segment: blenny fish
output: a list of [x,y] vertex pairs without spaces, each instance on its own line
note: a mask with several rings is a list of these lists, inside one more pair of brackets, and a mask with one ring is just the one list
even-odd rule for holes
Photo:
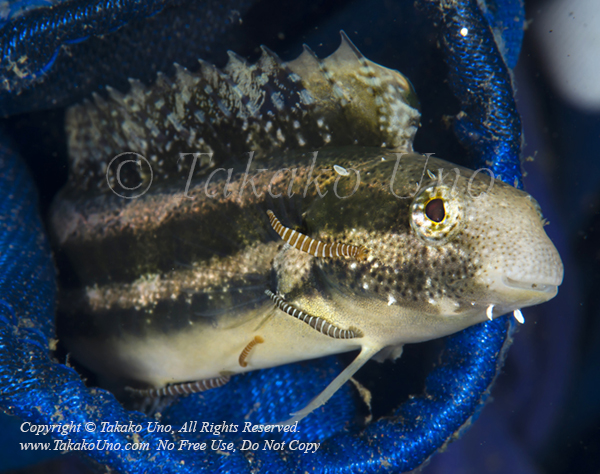
[[151,87],[132,80],[128,94],[109,89],[106,99],[98,96],[67,111],[67,131],[71,165],[69,182],[51,207],[52,233],[62,277],[57,324],[59,337],[75,360],[97,374],[101,384],[119,393],[154,397],[200,391],[221,386],[235,374],[360,349],[353,362],[290,421],[299,420],[324,403],[368,360],[397,359],[404,345],[438,338],[510,312],[522,320],[521,308],[553,299],[564,275],[560,257],[544,231],[540,208],[531,196],[496,179],[484,170],[471,171],[432,156],[413,153],[412,144],[420,119],[415,91],[404,75],[371,62],[342,34],[342,45],[330,57],[319,59],[308,48],[295,60],[285,63],[267,49],[252,66],[233,53],[223,71],[201,61],[197,73],[178,67],[174,79],[160,75]]

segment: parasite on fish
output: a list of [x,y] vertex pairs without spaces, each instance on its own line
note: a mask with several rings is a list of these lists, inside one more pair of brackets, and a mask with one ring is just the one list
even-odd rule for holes
[[361,333],[355,329],[341,329],[329,323],[323,319],[306,314],[289,304],[285,303],[285,300],[280,296],[278,296],[269,290],[265,290],[265,293],[272,299],[276,306],[284,312],[304,322],[317,331],[330,337],[346,339],[361,337]]
[[[201,62],[197,73],[178,67],[174,79],[161,75],[151,87],[132,80],[128,94],[109,90],[109,98],[98,97],[70,109],[66,119],[71,168],[69,182],[53,204],[50,221],[61,278],[57,327],[60,339],[78,362],[98,375],[99,383],[117,393],[156,396],[187,393],[219,385],[235,374],[350,351],[360,351],[354,361],[290,421],[299,420],[326,402],[366,361],[398,358],[404,345],[438,338],[510,312],[523,323],[521,309],[554,298],[564,275],[560,257],[545,233],[539,208],[532,196],[487,176],[411,150],[420,117],[414,90],[404,75],[366,60],[343,34],[341,47],[328,58],[319,59],[307,48],[298,59],[285,63],[268,50],[251,66],[233,53],[223,71]],[[125,157],[110,161],[124,152],[136,152],[147,161]],[[126,199],[110,190],[120,186]]]
[[343,257],[360,259],[364,259],[367,252],[366,248],[336,242],[328,244],[318,241],[286,227],[281,224],[272,211],[268,210],[267,213],[272,227],[285,242],[297,249],[315,256],[324,258]]
[[252,339],[244,349],[240,355],[238,360],[241,367],[247,367],[248,365],[246,360],[252,348],[258,344],[264,343],[264,339],[260,336],[257,335]]
[[172,396],[185,394],[198,393],[225,385],[229,381],[229,377],[221,377],[213,379],[206,379],[193,382],[181,383],[166,386],[159,389],[134,389],[130,387],[125,387],[125,390],[137,396],[150,397]]

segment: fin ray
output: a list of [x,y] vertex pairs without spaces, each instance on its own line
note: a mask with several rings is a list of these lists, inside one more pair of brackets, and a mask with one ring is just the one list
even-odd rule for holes
[[407,79],[398,72],[376,64],[364,58],[343,32],[341,44],[336,52],[321,60],[307,47],[298,58],[290,62],[283,62],[276,54],[264,47],[258,62],[249,65],[233,53],[222,71],[201,60],[197,73],[178,66],[172,79],[160,73],[153,85],[147,86],[136,80],[130,80],[130,91],[125,94],[107,86],[108,97],[86,101],[69,109],[66,119],[72,178],[78,181],[78,188],[105,191],[105,167],[112,158],[125,151],[140,153],[153,162],[155,182],[182,174],[176,159],[180,153],[198,152],[215,154],[214,166],[218,166],[233,155],[241,155],[251,149],[263,158],[276,150],[356,145],[384,147],[410,151],[420,116],[414,106],[414,92]]
[[326,403],[360,368],[378,352],[383,348],[379,347],[371,347],[363,346],[359,354],[350,365],[349,365],[316,397],[305,407],[298,411],[291,414],[291,418],[279,424],[286,425],[290,425],[301,420],[318,408]]

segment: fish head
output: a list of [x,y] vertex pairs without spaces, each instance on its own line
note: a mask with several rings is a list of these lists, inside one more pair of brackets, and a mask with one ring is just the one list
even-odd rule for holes
[[[414,235],[426,246],[433,249],[444,274],[443,282],[452,292],[454,304],[461,308],[474,307],[480,314],[484,308],[487,318],[548,301],[556,295],[563,278],[563,267],[559,254],[544,230],[544,221],[539,204],[531,195],[495,179],[489,170],[471,171],[456,167],[449,169],[440,167],[432,174],[435,178],[421,188],[415,196],[410,206],[409,221]],[[444,170],[448,176],[446,180],[440,179]]]
[[[335,241],[367,248],[365,259],[317,259],[318,275],[316,286],[328,293],[325,299],[336,302],[336,311],[345,313],[357,328],[372,327],[362,332],[374,334],[380,347],[437,338],[521,308],[542,303],[554,297],[563,278],[563,267],[559,254],[544,230],[544,222],[539,206],[532,196],[494,178],[489,171],[473,171],[436,158],[413,154],[382,154],[362,171],[360,185],[350,197],[355,181],[344,186],[338,178],[337,191],[314,203],[305,216],[307,227],[318,239]],[[320,298],[312,293],[313,304]]]

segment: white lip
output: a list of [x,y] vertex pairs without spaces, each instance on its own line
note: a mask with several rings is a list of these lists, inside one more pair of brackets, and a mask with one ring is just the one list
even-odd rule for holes
[[509,277],[504,276],[503,281],[504,285],[513,288],[543,293],[556,293],[558,288],[557,285],[536,283],[534,282],[526,282],[515,280]]

